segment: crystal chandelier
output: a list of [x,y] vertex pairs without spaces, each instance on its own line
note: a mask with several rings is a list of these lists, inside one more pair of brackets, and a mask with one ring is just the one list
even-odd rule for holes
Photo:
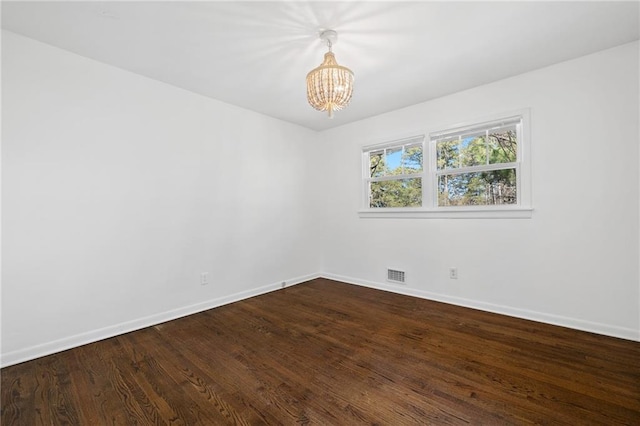
[[320,33],[320,39],[327,42],[328,51],[324,56],[322,64],[308,73],[306,78],[307,86],[307,98],[310,105],[317,110],[322,111],[328,111],[329,118],[333,118],[333,112],[344,108],[350,101],[352,96],[354,76],[353,72],[349,69],[338,64],[332,51],[332,46],[337,40],[337,33],[332,30],[327,30]]

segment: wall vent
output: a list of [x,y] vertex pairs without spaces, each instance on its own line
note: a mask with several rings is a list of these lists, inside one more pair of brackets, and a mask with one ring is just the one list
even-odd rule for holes
[[387,281],[396,283],[400,283],[404,284],[405,282],[405,272],[403,271],[392,269],[388,269],[387,272]]

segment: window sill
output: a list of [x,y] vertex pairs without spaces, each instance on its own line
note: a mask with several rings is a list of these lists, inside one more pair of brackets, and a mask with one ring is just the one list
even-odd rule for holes
[[365,209],[358,211],[359,218],[400,218],[423,219],[528,219],[532,217],[533,208],[514,208],[504,209],[478,208],[470,209],[466,208],[430,210],[414,208],[397,209],[393,208],[387,209]]

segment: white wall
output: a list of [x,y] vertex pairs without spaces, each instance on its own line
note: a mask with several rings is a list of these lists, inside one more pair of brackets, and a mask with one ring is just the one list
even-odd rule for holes
[[[602,52],[327,131],[323,133],[322,150],[331,169],[326,178],[327,207],[324,240],[324,275],[352,282],[514,315],[638,340],[640,336],[638,171],[639,119],[638,42]],[[531,107],[534,211],[532,219],[364,219],[357,216],[361,200],[361,147],[370,143],[435,130],[488,115]],[[385,283],[387,266],[406,270],[408,285],[393,287]],[[448,279],[448,267],[458,267],[459,280]]]
[[[321,257],[315,235],[318,220],[314,186],[318,181],[307,164],[313,157],[317,133],[216,101],[54,48],[3,30],[2,37],[2,195],[3,199],[2,364],[6,365],[279,287],[281,281],[297,282],[314,276],[319,270]],[[200,272],[210,272],[210,285],[200,286]]]
[[[3,366],[280,287],[282,279],[292,284],[321,274],[347,281],[633,339],[640,339],[639,243],[640,229],[639,199],[638,42],[342,127],[319,134],[154,81],[3,31],[2,46],[2,362]],[[533,219],[359,219],[361,145],[417,131],[424,132],[487,115],[531,107],[534,211]],[[383,281],[388,266],[407,270],[407,286],[393,287]],[[211,285],[200,286],[199,273],[210,271]],[[459,280],[449,281],[447,271],[452,266],[459,268]]]

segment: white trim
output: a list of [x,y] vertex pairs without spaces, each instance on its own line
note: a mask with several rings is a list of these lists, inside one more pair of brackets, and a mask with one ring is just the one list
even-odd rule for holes
[[519,219],[532,219],[533,209],[513,207],[509,208],[487,208],[491,206],[481,206],[485,208],[450,207],[441,207],[437,209],[409,208],[389,208],[363,209],[357,212],[360,218],[392,218],[415,219]]
[[450,168],[438,170],[434,172],[436,177],[444,175],[453,175],[471,173],[475,173],[489,171],[499,170],[518,169],[519,163],[517,162],[513,162],[509,163],[497,163],[485,165]]
[[505,118],[493,119],[482,121],[469,121],[461,126],[451,127],[445,130],[430,132],[431,141],[440,141],[459,136],[468,135],[474,133],[484,132],[486,129],[492,130],[519,124],[522,116],[529,111],[524,109],[510,114],[506,114],[494,115]]
[[[521,309],[474,300],[439,294],[411,288],[404,285],[396,285],[365,280],[324,272],[319,272],[298,277],[286,281],[288,287],[318,278],[324,278],[342,282],[439,302],[545,323],[640,342],[640,330],[599,323],[539,312]],[[0,367],[2,368],[48,355],[138,330],[242,300],[281,289],[282,281],[249,290],[164,312],[96,330],[91,331],[0,355]]]
[[361,148],[363,153],[367,153],[401,145],[422,144],[426,139],[426,134],[422,132],[417,132],[411,136],[395,138],[396,139],[390,140],[388,139],[383,142],[378,142],[371,144],[363,145]]
[[[518,110],[494,114],[452,125],[439,126],[425,132],[413,132],[395,137],[379,139],[377,143],[361,145],[362,155],[361,209],[357,214],[362,218],[495,218],[532,218],[532,212],[531,141],[530,126],[531,108],[523,108]],[[517,162],[493,164],[438,170],[436,166],[436,142],[441,138],[476,129],[485,129],[491,125],[515,125],[518,133]],[[492,205],[470,206],[438,206],[438,175],[453,175],[503,169],[516,169],[517,203],[497,206]],[[370,176],[369,152],[414,143],[421,141],[423,149],[423,167],[420,173],[375,177]],[[370,208],[370,186],[372,182],[391,181],[422,178],[422,206],[411,208]]]
[[409,174],[391,175],[379,177],[372,178],[368,178],[369,183],[376,182],[396,181],[400,180],[415,179],[423,179],[423,173],[412,173],[414,174]]
[[[48,355],[84,345],[163,323],[241,300],[278,290],[282,288],[282,281],[248,290],[167,311],[99,329],[86,332],[41,344],[10,352],[1,354],[0,359],[1,368],[27,361]],[[286,280],[287,287],[311,280],[320,277],[319,272]]]
[[455,305],[514,317],[593,333],[640,342],[640,330],[589,321],[541,312],[521,309],[474,300],[424,291],[401,285],[396,285],[365,280],[329,273],[321,273],[320,277],[347,283],[376,289]]
[[426,133],[428,136],[433,135],[438,135],[446,132],[449,130],[461,129],[469,127],[473,127],[476,125],[480,125],[484,123],[489,123],[501,121],[508,118],[526,115],[530,117],[531,107],[525,107],[523,108],[507,111],[500,113],[494,113],[486,115],[472,117],[462,122],[454,123],[443,123],[438,125],[430,126],[430,129]]

